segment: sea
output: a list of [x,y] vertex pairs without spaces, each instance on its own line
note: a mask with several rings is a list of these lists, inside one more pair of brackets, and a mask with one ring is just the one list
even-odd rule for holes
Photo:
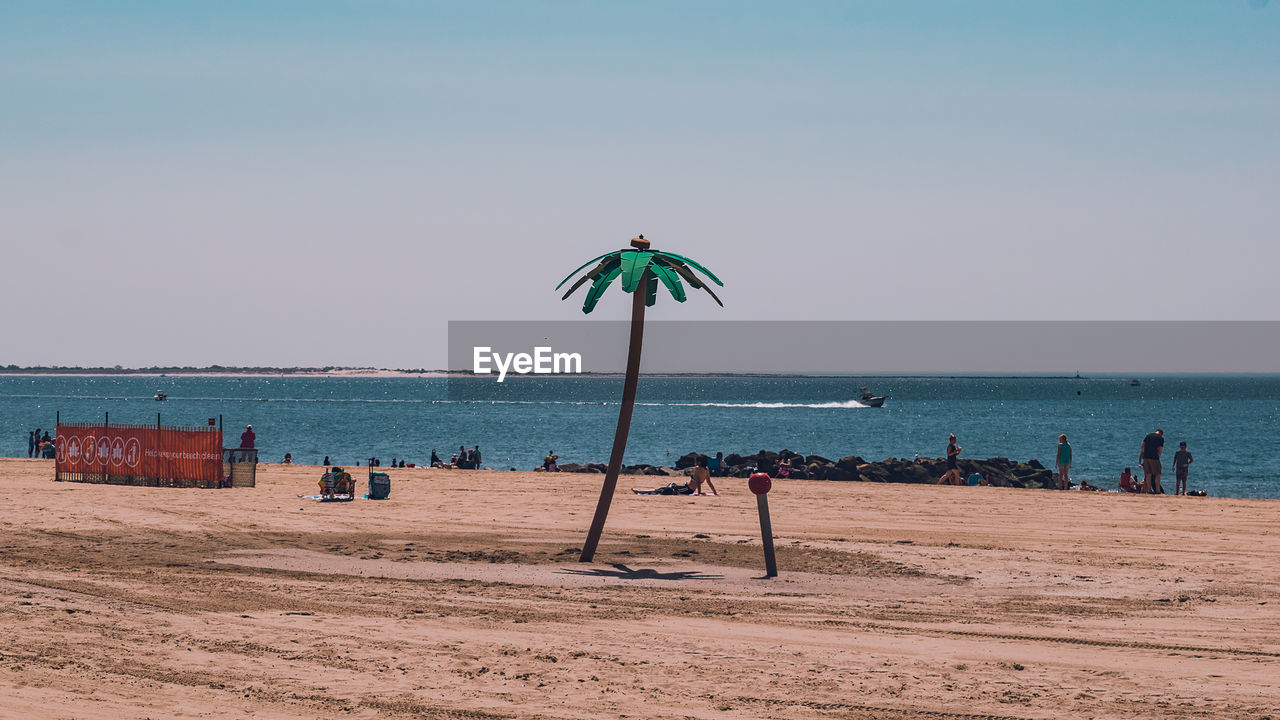
[[[1162,376],[984,377],[642,376],[624,463],[671,465],[684,453],[749,453],[787,449],[834,459],[854,454],[868,460],[943,456],[949,433],[956,433],[964,458],[1002,457],[1053,465],[1058,434],[1067,433],[1075,454],[1071,478],[1114,489],[1125,466],[1137,469],[1142,437],[1159,427],[1165,430],[1166,490],[1172,490],[1171,460],[1179,442],[1186,441],[1195,459],[1188,484],[1213,496],[1280,499],[1280,376],[1166,375]],[[57,416],[65,422],[162,423],[168,425],[223,424],[226,445],[235,446],[245,425],[253,424],[262,461],[278,462],[289,452],[295,463],[367,464],[370,457],[425,464],[434,449],[445,461],[461,446],[480,446],[486,468],[529,470],[552,450],[563,462],[608,461],[622,389],[621,377],[519,376],[498,385],[491,379],[426,377],[335,377],[47,376],[0,376],[0,456],[26,457],[28,431],[53,428]],[[859,400],[861,386],[889,398],[881,408],[865,407]],[[163,403],[153,399],[158,390],[168,394]]]

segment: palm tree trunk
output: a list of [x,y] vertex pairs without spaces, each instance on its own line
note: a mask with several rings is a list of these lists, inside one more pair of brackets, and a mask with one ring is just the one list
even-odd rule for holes
[[580,562],[592,562],[605,523],[621,468],[634,406],[643,340],[646,289],[650,273],[646,268],[633,294],[633,302],[628,357],[623,394],[612,451],[597,507],[580,558]]

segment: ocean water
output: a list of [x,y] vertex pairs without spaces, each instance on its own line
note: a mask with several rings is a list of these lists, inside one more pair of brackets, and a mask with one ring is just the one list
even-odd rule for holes
[[[1190,485],[1216,496],[1280,498],[1280,376],[1145,376],[1135,388],[1127,376],[1082,378],[814,377],[646,377],[641,380],[625,463],[671,464],[687,451],[738,453],[786,449],[833,458],[856,454],[868,459],[943,455],[949,432],[957,434],[965,458],[1005,457],[1053,464],[1058,433],[1068,434],[1076,456],[1072,476],[1111,489],[1125,466],[1137,467],[1138,448],[1145,434],[1159,426],[1165,430],[1166,490],[1172,490],[1171,454],[1184,439],[1194,455]],[[28,430],[53,427],[56,412],[66,421],[99,421],[108,413],[112,422],[152,423],[158,411],[164,424],[200,425],[221,415],[228,445],[236,445],[243,425],[254,424],[263,461],[278,462],[289,451],[296,462],[318,464],[326,454],[337,464],[353,465],[372,456],[424,463],[433,448],[445,459],[461,445],[482,447],[485,467],[531,469],[553,448],[564,462],[608,461],[621,390],[621,378],[514,377],[499,386],[489,379],[395,378],[323,378],[63,377],[0,377],[0,455],[25,457]],[[890,398],[883,409],[866,408],[857,401],[860,383]],[[157,389],[169,393],[166,403],[152,400]]]

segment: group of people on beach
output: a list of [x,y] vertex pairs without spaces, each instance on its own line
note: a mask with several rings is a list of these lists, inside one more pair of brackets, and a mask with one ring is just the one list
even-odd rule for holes
[[[443,462],[434,448],[431,452],[428,466],[433,468],[480,469],[482,458],[480,449],[478,445],[470,449],[460,446],[459,451],[453,454],[448,463]],[[393,457],[386,467],[397,468],[412,468],[419,467],[416,463],[410,462],[406,459]],[[371,457],[366,460],[369,467],[384,467],[383,459],[376,457]],[[286,452],[283,464],[292,464],[292,455]],[[325,466],[331,466],[330,456],[325,456],[321,464]],[[356,461],[355,466],[361,466],[360,461]]]
[[[1125,467],[1120,477],[1120,491],[1141,494],[1166,494],[1162,484],[1163,471],[1162,456],[1165,442],[1163,429],[1159,428],[1143,437],[1137,458],[1143,474],[1141,482],[1136,481],[1130,467]],[[1175,495],[1188,495],[1187,483],[1189,467],[1194,461],[1185,441],[1180,441],[1178,450],[1173,454],[1173,464],[1175,475]],[[1059,489],[1068,489],[1070,485],[1069,472],[1072,460],[1072,451],[1066,435],[1062,434],[1059,439],[1056,467],[1059,479]],[[1086,484],[1082,482],[1081,486],[1083,490]]]
[[[1120,491],[1143,494],[1165,494],[1161,481],[1163,472],[1162,455],[1165,442],[1163,429],[1157,429],[1144,437],[1139,449],[1138,461],[1144,475],[1140,482],[1135,480],[1130,467],[1125,467],[1120,477]],[[1068,490],[1071,486],[1069,474],[1073,459],[1072,448],[1065,434],[1059,434],[1055,464],[1058,490]],[[1187,482],[1189,467],[1194,461],[1185,441],[1181,441],[1173,457],[1175,476],[1175,495],[1188,495]],[[962,451],[954,434],[950,434],[946,454],[947,469],[936,483],[958,485],[965,484],[958,466],[958,457]],[[985,485],[990,483],[979,473],[972,473],[968,480],[968,485]],[[1081,490],[1100,490],[1083,480],[1079,485]]]
[[452,454],[448,463],[442,462],[435,449],[432,450],[429,462],[430,467],[437,468],[468,469],[481,469],[482,454],[478,445],[469,449],[461,445],[457,453]]
[[[1127,492],[1140,493],[1165,494],[1161,481],[1163,473],[1162,454],[1164,443],[1164,432],[1160,428],[1143,438],[1139,453],[1139,462],[1143,472],[1143,480],[1139,483],[1135,482],[1130,468],[1126,467],[1121,477],[1121,489]],[[1187,448],[1187,441],[1181,441],[1173,456],[1173,464],[1175,475],[1175,495],[1188,495],[1187,483],[1189,466],[1195,460]]]
[[52,438],[47,430],[43,431],[40,427],[34,430],[29,432],[28,447],[28,458],[43,458],[47,459],[56,457],[56,440]]

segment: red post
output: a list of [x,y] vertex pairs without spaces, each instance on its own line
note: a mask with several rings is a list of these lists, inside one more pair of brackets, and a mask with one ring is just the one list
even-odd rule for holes
[[768,504],[767,494],[771,488],[771,477],[765,473],[753,473],[749,479],[749,488],[756,496],[765,558],[767,578],[777,577],[778,573],[776,563]]

